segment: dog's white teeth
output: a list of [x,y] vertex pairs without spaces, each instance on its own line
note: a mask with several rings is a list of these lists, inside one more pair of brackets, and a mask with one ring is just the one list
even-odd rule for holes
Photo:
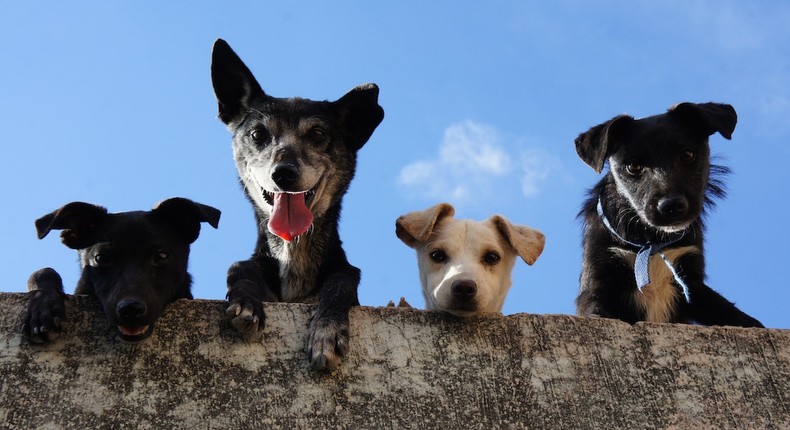
[[305,193],[305,203],[309,206],[312,202],[316,193],[315,188],[310,190]]
[[270,205],[273,205],[274,201],[274,193],[268,191],[262,188],[261,190],[264,198],[266,202]]
[[129,336],[138,336],[144,334],[148,329],[148,325],[140,327],[128,327],[119,325],[118,328],[120,332],[124,335]]

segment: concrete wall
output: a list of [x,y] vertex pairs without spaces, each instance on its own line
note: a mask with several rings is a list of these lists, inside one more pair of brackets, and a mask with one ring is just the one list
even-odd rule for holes
[[170,306],[150,339],[136,346],[116,342],[95,301],[73,296],[68,305],[67,333],[50,346],[31,345],[20,333],[19,326],[26,303],[26,294],[0,294],[0,428],[118,428],[149,429],[172,428],[343,428],[484,429],[493,428],[632,429],[651,428],[708,429],[790,429],[790,331],[649,324],[630,325],[616,321],[549,315],[494,316],[462,320],[438,313],[396,308],[353,308],[351,315],[351,353],[340,369],[330,375],[309,370],[304,345],[311,306],[276,304],[266,306],[268,325],[259,340],[248,342],[238,336],[222,315],[225,305],[219,301],[181,301]]

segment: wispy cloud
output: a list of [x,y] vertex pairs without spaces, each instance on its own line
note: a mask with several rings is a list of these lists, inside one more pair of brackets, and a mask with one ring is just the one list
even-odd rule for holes
[[533,197],[539,194],[542,186],[553,170],[557,170],[559,166],[557,159],[544,151],[537,149],[529,149],[521,153],[520,158],[521,180],[521,190],[525,197]]
[[501,134],[491,126],[468,120],[447,127],[434,159],[415,161],[402,168],[398,180],[399,184],[414,194],[430,200],[450,200],[457,203],[483,199],[498,194],[511,196],[514,188],[519,191],[526,197],[533,197],[539,194],[544,183],[559,166],[557,159],[550,154],[539,149],[508,150]]

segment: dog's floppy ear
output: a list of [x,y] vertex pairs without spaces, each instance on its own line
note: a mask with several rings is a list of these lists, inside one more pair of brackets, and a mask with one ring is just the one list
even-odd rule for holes
[[61,234],[61,241],[68,247],[74,249],[84,249],[98,242],[97,227],[108,215],[107,208],[83,202],[72,202],[51,213],[36,220],[35,225],[39,239],[43,239],[52,230],[63,230]]
[[235,121],[240,120],[242,115],[250,105],[253,98],[257,96],[262,97],[266,96],[254,76],[238,56],[224,40],[218,38],[213,47],[211,67],[211,77],[214,90],[218,102],[219,118],[226,124],[230,124]]
[[356,87],[351,90],[341,98],[333,103],[340,114],[341,120],[350,133],[349,140],[346,144],[354,151],[359,150],[368,140],[376,128],[384,118],[384,112],[382,107],[378,103],[378,99],[379,89],[377,85],[372,83],[367,83]]
[[606,122],[596,126],[578,136],[575,140],[575,144],[577,153],[582,160],[596,171],[596,173],[601,173],[608,155],[612,153],[617,140],[621,135],[633,121],[633,117],[626,115],[620,115]]
[[689,126],[696,128],[707,136],[709,136],[718,131],[725,138],[729,140],[733,134],[737,121],[737,114],[734,108],[730,104],[708,103],[704,103],[698,104],[685,102],[677,104],[669,108],[668,113],[671,117],[679,119]]
[[404,243],[413,248],[418,244],[426,241],[430,236],[436,224],[446,217],[452,217],[454,214],[454,209],[449,203],[441,203],[422,211],[417,211],[408,213],[401,216],[396,220],[396,234]]
[[207,222],[213,227],[217,229],[221,213],[218,209],[189,200],[189,199],[176,197],[168,199],[159,203],[153,208],[152,212],[156,217],[160,217],[172,225],[176,232],[182,236],[186,243],[191,244],[196,240],[199,234],[201,222]]
[[545,243],[545,237],[540,231],[524,226],[511,224],[505,217],[495,215],[490,218],[500,233],[511,245],[515,249],[517,253],[527,264],[532,265],[542,253]]

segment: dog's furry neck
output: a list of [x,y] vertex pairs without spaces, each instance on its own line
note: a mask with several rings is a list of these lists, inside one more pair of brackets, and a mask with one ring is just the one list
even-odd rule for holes
[[336,202],[326,213],[316,216],[310,229],[304,234],[289,242],[285,241],[268,230],[269,215],[256,208],[256,215],[259,232],[258,239],[256,246],[255,257],[266,257],[275,259],[279,267],[279,299],[286,302],[295,302],[312,303],[317,302],[318,273],[324,261],[328,244],[335,242],[341,242],[337,233],[340,208],[340,203]]

